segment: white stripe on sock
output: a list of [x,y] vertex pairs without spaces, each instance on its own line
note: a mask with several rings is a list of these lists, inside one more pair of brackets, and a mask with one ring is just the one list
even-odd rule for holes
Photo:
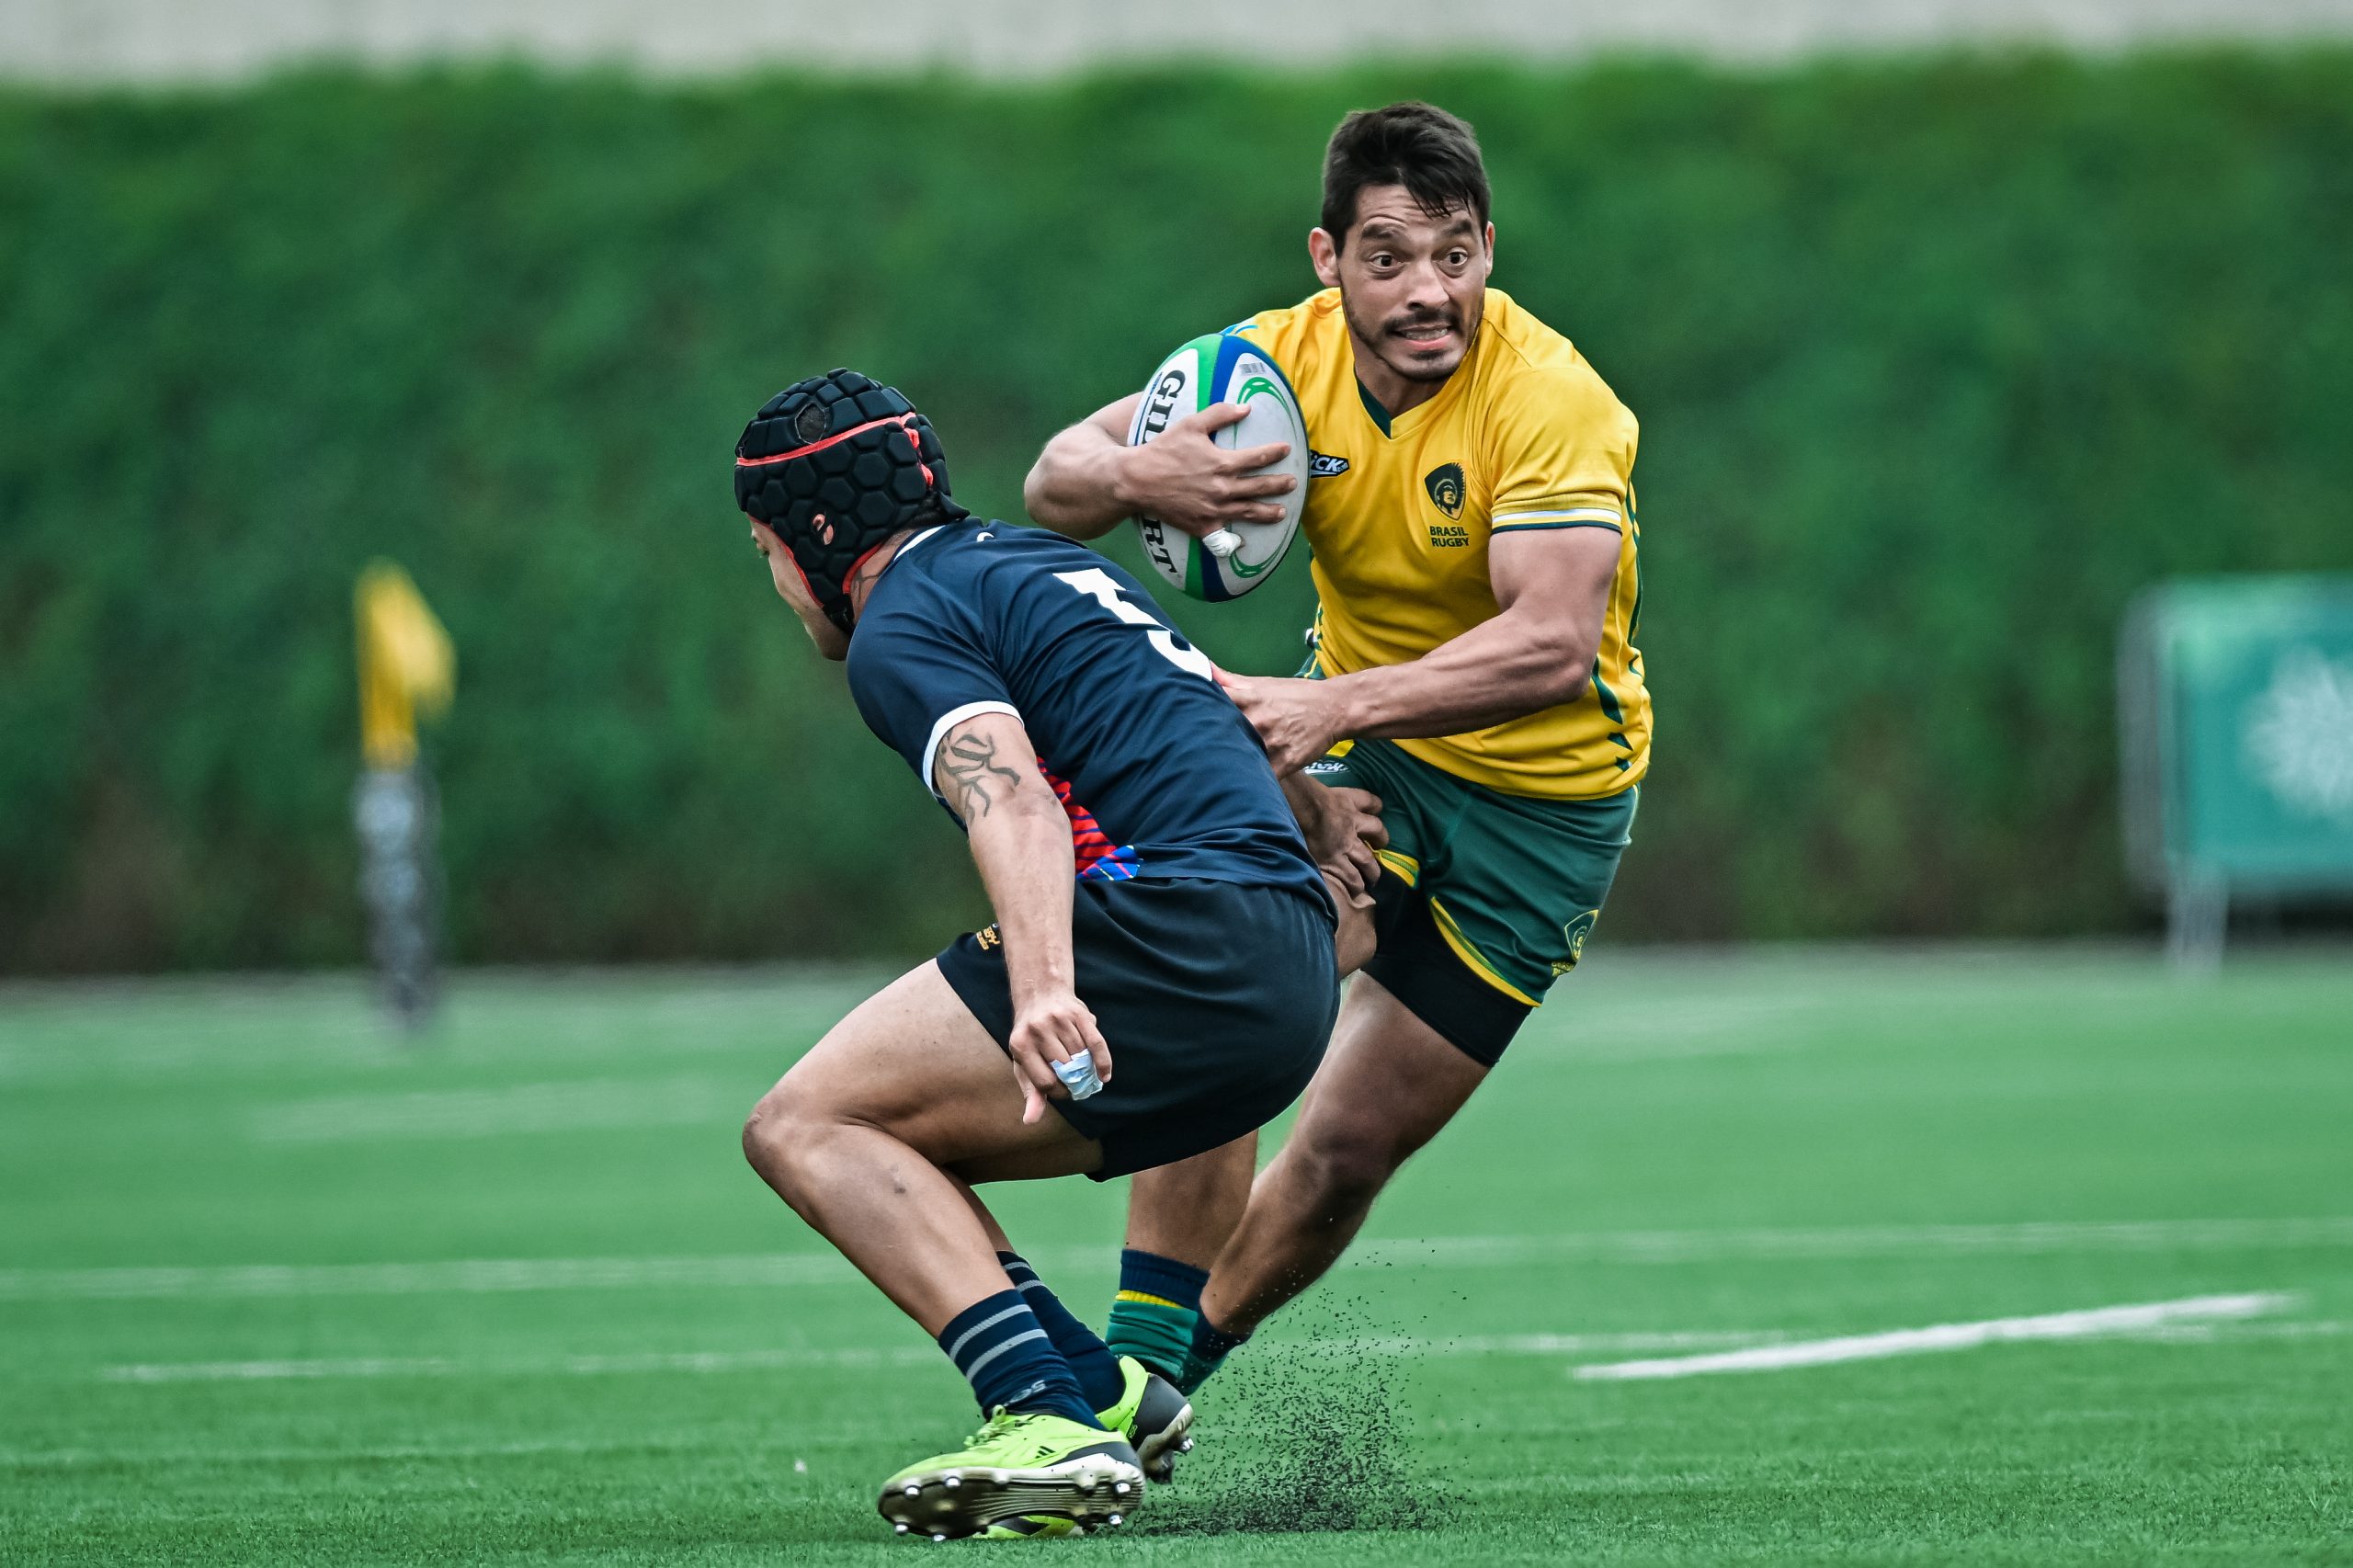
[[1044,1340],[1050,1338],[1041,1328],[1034,1328],[1029,1331],[1010,1336],[980,1356],[967,1367],[960,1365],[968,1381],[976,1380],[981,1369],[1013,1346],[1033,1340]]
[[1027,1315],[1030,1312],[1026,1303],[1017,1303],[991,1316],[969,1329],[947,1348],[947,1353],[961,1368],[962,1364],[961,1354],[972,1339],[986,1330],[1017,1315]]

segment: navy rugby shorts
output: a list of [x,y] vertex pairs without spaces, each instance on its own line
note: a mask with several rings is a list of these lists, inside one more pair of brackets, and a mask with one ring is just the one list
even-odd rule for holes
[[[1075,991],[1092,1012],[1113,1057],[1111,1082],[1088,1099],[1048,1101],[1079,1131],[1102,1144],[1106,1159],[1093,1177],[1103,1180],[1184,1159],[1222,1145],[1274,1119],[1302,1092],[1321,1061],[1339,1003],[1332,914],[1302,892],[1195,879],[1077,881],[1073,903]],[[1002,945],[993,926],[956,939],[936,960],[949,985],[1002,1047],[1015,1023]]]

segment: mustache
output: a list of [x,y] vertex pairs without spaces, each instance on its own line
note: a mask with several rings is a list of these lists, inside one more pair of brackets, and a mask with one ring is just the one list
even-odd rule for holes
[[1401,336],[1407,331],[1436,325],[1441,325],[1459,331],[1461,324],[1460,312],[1452,309],[1434,310],[1412,309],[1384,323],[1383,335]]

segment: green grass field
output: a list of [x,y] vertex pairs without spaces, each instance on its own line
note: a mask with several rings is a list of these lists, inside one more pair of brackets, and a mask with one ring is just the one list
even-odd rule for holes
[[[894,1541],[871,1512],[874,1482],[972,1426],[963,1385],[932,1347],[757,1185],[736,1152],[743,1109],[874,977],[690,974],[459,977],[440,1034],[412,1051],[380,1032],[351,980],[0,989],[0,1562],[874,1563],[995,1551],[1174,1562],[2353,1562],[2353,966],[2343,952],[2245,958],[2212,983],[2179,983],[2137,955],[2052,952],[1654,956],[1597,949],[1463,1117],[1392,1189],[1354,1262],[1269,1328],[1204,1395],[1201,1452],[1120,1535],[1020,1547]],[[1622,1381],[1575,1375],[1589,1365],[2213,1296],[2235,1300],[2133,1332],[1776,1369]],[[1063,1182],[996,1192],[1008,1227],[1073,1303],[1100,1320],[1115,1263],[1122,1190]]]

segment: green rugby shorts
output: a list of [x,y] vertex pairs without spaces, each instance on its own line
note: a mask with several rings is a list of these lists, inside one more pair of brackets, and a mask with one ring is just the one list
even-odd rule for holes
[[1574,968],[1608,893],[1637,812],[1639,786],[1597,800],[1542,800],[1506,794],[1455,778],[1381,739],[1344,743],[1305,772],[1319,783],[1366,790],[1380,797],[1390,840],[1375,892],[1381,949],[1366,971],[1433,1028],[1486,1065],[1492,1065],[1528,1013],[1541,1003],[1555,979]]

